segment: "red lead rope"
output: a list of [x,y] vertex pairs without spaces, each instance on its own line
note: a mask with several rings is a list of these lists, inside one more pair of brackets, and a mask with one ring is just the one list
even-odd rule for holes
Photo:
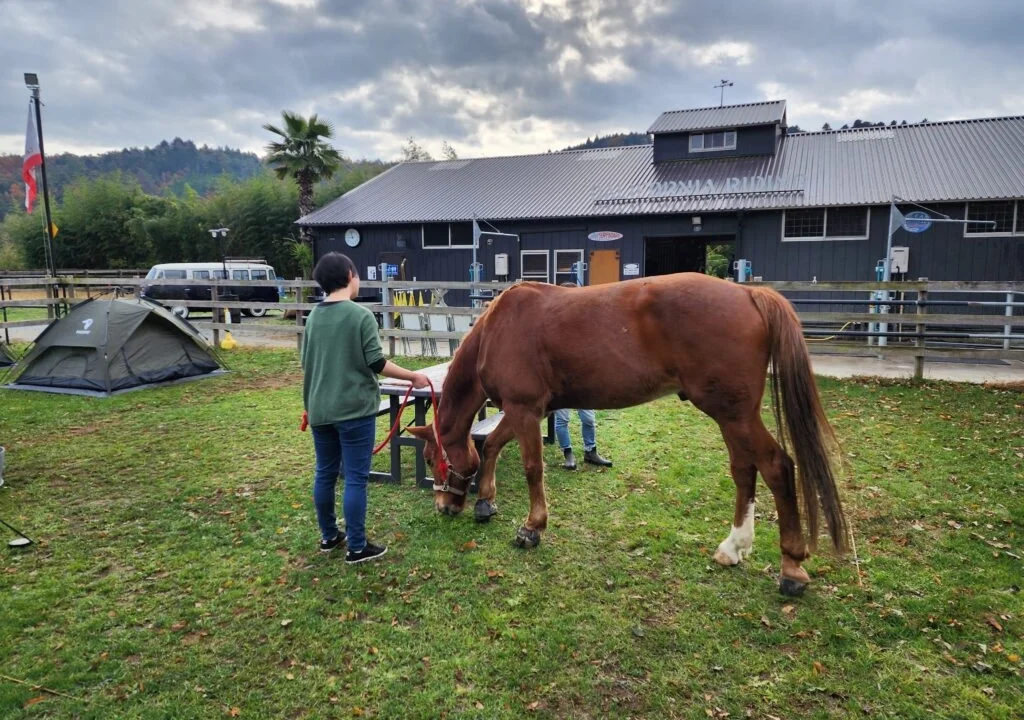
[[[436,395],[432,382],[428,381],[431,393],[431,402],[435,411],[432,425],[435,437],[435,441],[440,451],[440,459],[438,463],[438,473],[442,482],[447,478],[448,468],[447,456],[440,441],[440,434],[438,428],[438,419]],[[372,454],[376,455],[388,444],[399,431],[402,415],[410,399],[413,388],[411,383],[404,396],[395,421],[391,427],[388,434],[384,440],[373,449]],[[299,430],[305,432],[309,426],[308,419],[308,412],[304,410],[302,414]]]

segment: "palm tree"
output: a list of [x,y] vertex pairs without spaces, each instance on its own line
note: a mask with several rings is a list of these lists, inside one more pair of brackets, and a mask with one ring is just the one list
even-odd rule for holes
[[[333,127],[328,121],[322,120],[314,113],[308,119],[286,110],[282,112],[284,130],[267,123],[262,128],[282,138],[267,144],[267,162],[274,170],[278,178],[294,177],[299,187],[299,208],[302,217],[314,211],[313,186],[317,181],[330,179],[343,161],[342,155],[327,142],[333,137]],[[307,243],[311,241],[308,228],[302,227],[299,231],[303,241]]]

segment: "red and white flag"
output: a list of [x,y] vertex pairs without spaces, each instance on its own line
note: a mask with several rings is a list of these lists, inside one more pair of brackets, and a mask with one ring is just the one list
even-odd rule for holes
[[38,187],[36,173],[42,162],[42,156],[40,150],[38,136],[32,107],[30,103],[29,109],[22,172],[22,176],[26,186],[25,199],[25,205],[27,212],[31,213],[33,209],[38,193]]

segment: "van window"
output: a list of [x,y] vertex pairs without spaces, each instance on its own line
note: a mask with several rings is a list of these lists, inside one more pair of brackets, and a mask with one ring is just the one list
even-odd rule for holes
[[245,280],[249,279],[249,275],[247,270],[240,270],[236,269],[232,271],[232,279],[237,280]]
[[268,278],[266,270],[258,269],[252,269],[251,272],[251,280],[267,280]]
[[195,270],[191,272],[194,279],[210,279],[210,271],[206,270]]
[[162,272],[162,276],[166,279],[175,279],[175,280],[187,278],[187,274],[185,270],[179,270],[169,269]]
[[154,267],[148,271],[145,279],[150,280],[158,279],[159,272],[158,268]]

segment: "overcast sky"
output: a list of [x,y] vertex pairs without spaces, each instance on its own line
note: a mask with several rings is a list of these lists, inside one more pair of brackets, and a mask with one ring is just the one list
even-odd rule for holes
[[863,119],[913,121],[1024,114],[1024,3],[1019,0],[698,0],[69,0],[0,0],[0,152],[22,154],[28,102],[22,73],[37,72],[42,83],[46,152],[92,153],[129,146],[150,146],[177,136],[213,146],[229,146],[261,153],[268,138],[261,124],[278,121],[282,109],[319,114],[335,123],[337,148],[349,157],[395,159],[409,135],[438,157],[442,141],[449,141],[462,157],[544,152],[614,131],[645,131],[662,110],[718,105],[720,78],[735,82],[726,92],[726,104],[786,98],[789,122],[805,129]]

